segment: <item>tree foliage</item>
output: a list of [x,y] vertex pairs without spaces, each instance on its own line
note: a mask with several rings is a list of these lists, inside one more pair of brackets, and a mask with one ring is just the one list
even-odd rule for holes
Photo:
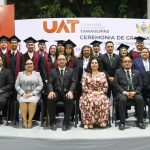
[[14,3],[15,5],[15,15],[16,19],[23,19],[44,18],[51,18],[72,17],[108,17],[121,18],[119,17],[128,18],[146,18],[147,16],[147,0],[111,0],[113,1],[107,0],[28,0],[24,1],[18,0],[7,0],[8,5],[9,4]]

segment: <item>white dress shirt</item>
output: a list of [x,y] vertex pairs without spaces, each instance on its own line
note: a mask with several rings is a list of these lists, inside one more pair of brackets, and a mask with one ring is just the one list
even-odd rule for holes
[[142,59],[144,65],[145,71],[149,71],[149,59],[145,60]]

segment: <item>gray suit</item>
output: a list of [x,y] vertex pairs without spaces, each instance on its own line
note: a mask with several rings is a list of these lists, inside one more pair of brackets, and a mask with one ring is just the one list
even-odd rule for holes
[[[27,76],[25,71],[19,73],[17,78],[16,81],[15,87],[17,92],[18,92],[18,102],[20,98],[24,98],[21,96],[25,93],[29,93],[32,92],[34,96],[33,97],[35,96],[36,98],[40,98],[40,93],[43,87],[43,85],[41,77],[39,72],[33,71],[31,76]],[[32,100],[31,101],[32,103]]]

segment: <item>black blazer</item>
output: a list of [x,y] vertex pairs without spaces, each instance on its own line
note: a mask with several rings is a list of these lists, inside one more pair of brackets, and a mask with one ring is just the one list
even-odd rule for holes
[[120,56],[113,53],[112,62],[112,66],[111,66],[109,58],[106,52],[103,56],[103,58],[102,62],[103,68],[108,78],[109,77],[112,76],[110,77],[114,77],[114,76],[116,69],[120,68],[120,63],[121,61]]
[[[66,66],[64,73],[63,81],[64,85],[63,84],[64,89],[64,93],[65,92],[71,91],[74,92],[76,87],[76,76],[74,70],[71,68],[67,68]],[[51,74],[49,78],[48,85],[48,92],[52,92],[52,91],[56,92],[60,92],[61,90],[61,79],[60,72],[58,68],[56,70],[55,68],[51,70]]]
[[148,71],[145,73],[144,80],[144,89],[143,92],[144,90],[144,95],[145,97],[149,97],[150,99],[150,71]]
[[0,73],[0,97],[1,95],[1,94],[8,93],[8,95],[11,90],[13,85],[13,78],[10,70],[6,69],[7,68],[2,67],[2,69]]
[[[114,89],[116,90],[117,94],[118,95],[123,94],[123,92],[128,90],[128,83],[125,71],[123,70],[125,69],[120,68],[122,69],[117,69],[115,74],[114,83]],[[132,69],[132,82],[136,93],[141,94],[142,87],[142,83],[139,71],[134,69]]]

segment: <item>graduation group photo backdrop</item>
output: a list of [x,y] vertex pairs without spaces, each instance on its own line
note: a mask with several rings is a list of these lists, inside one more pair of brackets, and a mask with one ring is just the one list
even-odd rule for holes
[[146,38],[145,45],[146,47],[150,48],[150,20],[146,19],[132,19],[112,18],[49,18],[45,19],[35,19],[19,20],[15,20],[15,33],[22,41],[20,45],[22,53],[23,51],[23,54],[26,50],[25,44],[23,40],[30,36],[34,37],[36,40],[43,39],[47,40],[48,41],[47,46],[47,50],[51,44],[56,44],[55,40],[59,40],[63,39],[64,40],[71,39],[77,45],[75,48],[75,54],[78,55],[82,46],[86,44],[88,44],[95,40],[98,40],[104,43],[101,44],[101,50],[103,54],[104,52],[105,42],[110,40],[114,42],[115,46],[115,49],[122,43],[126,44],[130,46],[129,50],[133,49],[135,45],[135,42],[134,37],[137,36],[142,36]]

